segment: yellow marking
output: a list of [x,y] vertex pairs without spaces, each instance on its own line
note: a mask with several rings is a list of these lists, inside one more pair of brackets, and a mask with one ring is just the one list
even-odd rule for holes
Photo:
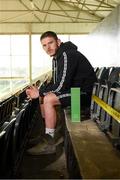
[[93,94],[92,99],[100,106],[110,115],[117,121],[120,123],[120,113],[113,108],[107,104],[102,100],[98,97],[94,95]]

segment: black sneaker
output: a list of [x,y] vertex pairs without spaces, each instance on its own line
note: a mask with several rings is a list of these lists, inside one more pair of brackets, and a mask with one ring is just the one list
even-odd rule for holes
[[38,136],[30,138],[27,143],[27,147],[31,147],[37,144],[42,141],[43,141],[43,137],[40,135],[38,135]]
[[55,142],[54,138],[52,138],[49,134],[45,134],[45,135],[42,140],[42,141],[38,143],[38,144],[31,148],[27,150],[27,153],[31,155],[35,155],[48,154],[52,154],[56,153],[56,146],[61,143],[61,140],[60,140],[57,142]]

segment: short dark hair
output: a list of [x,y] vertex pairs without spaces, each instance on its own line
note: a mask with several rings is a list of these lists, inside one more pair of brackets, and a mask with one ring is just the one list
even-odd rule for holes
[[51,31],[47,31],[43,33],[40,38],[40,41],[45,38],[48,37],[52,37],[56,40],[58,40],[57,34],[55,32]]

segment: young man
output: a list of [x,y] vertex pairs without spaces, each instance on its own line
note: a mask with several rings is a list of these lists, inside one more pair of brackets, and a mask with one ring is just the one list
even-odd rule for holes
[[65,107],[70,106],[71,99],[70,94],[71,87],[80,87],[82,92],[87,95],[86,96],[88,101],[87,106],[90,107],[92,90],[93,89],[93,85],[96,80],[96,76],[94,72],[93,68],[89,62],[84,55],[81,54],[77,49],[76,45],[75,45],[71,42],[62,43],[60,39],[59,40],[56,34],[57,33],[50,31],[48,31],[42,34],[40,39],[42,46],[45,51],[49,56],[53,57],[52,79],[50,83],[45,86],[42,86],[39,91],[36,87],[30,87],[30,88],[26,90],[27,95],[32,99],[38,98],[40,96],[43,100],[43,105],[41,105],[41,108],[45,118],[45,126],[46,128],[45,133],[48,135],[44,138],[46,139],[43,144],[39,143],[34,147],[28,150],[30,154],[38,154],[54,152],[51,150],[55,149],[55,144],[52,144],[50,139],[54,139],[55,130],[57,118],[56,120],[56,112],[55,107],[56,105],[60,105],[64,108]]

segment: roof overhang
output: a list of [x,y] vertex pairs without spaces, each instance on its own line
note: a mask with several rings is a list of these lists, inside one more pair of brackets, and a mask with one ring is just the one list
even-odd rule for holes
[[93,31],[99,22],[100,22],[107,16],[111,13],[111,12],[120,2],[119,0],[0,0],[0,33],[3,34],[19,34],[17,33],[23,34],[30,33],[37,34],[42,33],[47,30],[52,30],[58,32],[56,33],[65,34],[85,34]]

